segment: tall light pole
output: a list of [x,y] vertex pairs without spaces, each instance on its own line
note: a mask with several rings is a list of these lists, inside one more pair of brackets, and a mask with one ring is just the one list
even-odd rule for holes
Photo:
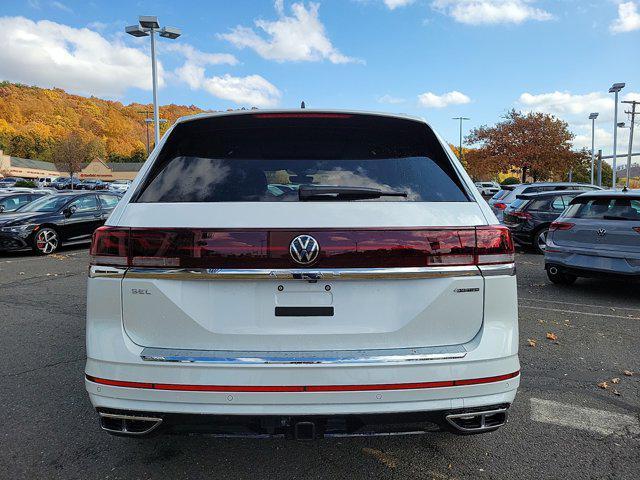
[[636,106],[640,105],[640,101],[623,101],[622,103],[628,104],[632,104],[632,110],[625,113],[630,114],[630,130],[629,143],[627,163],[627,167],[626,188],[629,189],[630,185],[630,174],[632,153],[635,117],[638,112],[636,112]]
[[617,184],[616,173],[617,146],[618,114],[618,100],[619,92],[625,87],[625,83],[615,83],[609,88],[609,93],[614,93],[615,104],[614,109],[614,127],[613,150],[613,165],[612,163],[613,172],[612,187],[615,191]]
[[589,119],[592,120],[592,137],[591,160],[591,184],[594,185],[594,181],[595,147],[595,121],[599,115],[597,111],[590,114]]
[[464,117],[455,117],[453,119],[455,120],[459,120],[459,159],[462,163],[463,158],[462,141],[463,137],[462,133],[463,127],[463,121],[468,120],[470,120],[470,118]]
[[140,16],[138,25],[128,26],[125,28],[125,32],[135,37],[141,37],[150,36],[151,42],[152,77],[153,97],[153,109],[155,146],[157,146],[160,140],[160,127],[159,110],[157,98],[157,64],[155,46],[155,33],[157,32],[162,38],[175,39],[181,35],[181,31],[177,28],[173,27],[166,27],[160,28],[157,16]]

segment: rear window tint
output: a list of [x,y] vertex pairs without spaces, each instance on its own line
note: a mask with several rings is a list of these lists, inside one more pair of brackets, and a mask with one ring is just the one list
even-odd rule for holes
[[597,197],[599,198],[589,198],[579,199],[567,209],[564,215],[565,218],[577,218],[607,220],[636,221],[640,221],[640,200],[634,199],[608,198]]
[[284,117],[272,114],[257,114],[214,117],[184,123],[177,126],[135,197],[136,202],[267,202],[298,201],[298,188],[303,185],[316,185],[346,187],[364,187],[405,192],[407,197],[380,197],[371,201],[454,202],[469,201],[458,176],[432,131],[422,123],[398,118],[355,115],[321,118]]
[[510,207],[513,209],[517,209],[521,207],[526,203],[527,203],[527,200],[522,199],[518,199],[516,200],[510,204]]

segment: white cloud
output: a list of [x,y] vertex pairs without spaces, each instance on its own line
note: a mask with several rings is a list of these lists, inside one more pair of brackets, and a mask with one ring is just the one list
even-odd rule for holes
[[64,11],[68,13],[73,13],[73,10],[69,7],[63,3],[59,1],[52,1],[51,4],[54,7],[60,10]]
[[[335,64],[355,62],[360,61],[344,55],[332,44],[318,15],[319,4],[311,3],[307,7],[302,3],[295,3],[291,6],[292,16],[285,15],[283,3],[276,0],[275,7],[279,17],[276,21],[258,20],[254,22],[259,32],[249,27],[237,26],[228,33],[218,35],[239,48],[249,48],[255,51],[263,58],[280,62],[289,61],[313,61],[328,60]],[[264,34],[259,33],[260,29]]]
[[415,0],[383,0],[385,5],[391,10],[393,10],[397,8],[406,6],[410,4],[414,3]]
[[[556,91],[548,93],[537,94],[523,93],[516,102],[516,106],[524,110],[551,114],[567,122],[570,128],[576,135],[573,143],[576,148],[591,148],[591,122],[588,118],[589,114],[597,111],[599,115],[596,121],[595,138],[596,149],[602,148],[606,153],[612,149],[613,140],[614,96],[605,92],[594,92],[583,94],[577,94]],[[628,144],[628,129],[618,129],[618,151],[626,151]],[[621,100],[640,100],[640,93],[631,92],[621,95]],[[618,122],[624,121],[628,123],[627,115],[623,112],[625,105],[621,104],[619,108]]]
[[610,26],[611,33],[619,33],[628,32],[640,29],[640,14],[638,5],[633,0],[618,4],[618,17]]
[[428,108],[443,108],[452,105],[457,105],[470,103],[471,99],[466,95],[457,91],[450,91],[452,92],[445,93],[441,95],[437,95],[431,92],[427,92],[419,95],[418,98],[419,105]]
[[225,64],[235,65],[239,62],[236,57],[230,54],[220,53],[205,53],[188,44],[176,43],[163,46],[163,49],[180,54],[185,58],[184,64],[171,73],[174,78],[185,83],[193,90],[203,90],[218,98],[231,101],[241,106],[271,107],[277,105],[281,97],[281,93],[275,86],[259,75],[251,75],[243,77],[236,77],[229,74],[208,77],[206,73],[206,67]]
[[377,98],[377,102],[379,103],[386,104],[397,104],[404,103],[406,100],[403,98],[397,97],[387,94],[386,94]]
[[553,19],[553,15],[546,11],[532,6],[533,0],[434,0],[431,4],[434,9],[451,17],[458,22],[471,25],[496,24],[508,23],[519,24],[529,20],[545,21]]
[[[150,60],[148,55],[141,50],[125,46],[120,40],[110,41],[98,33],[85,28],[75,28],[45,20],[35,22],[23,17],[0,17],[0,43],[3,47],[0,51],[0,79],[47,87],[59,87],[75,93],[112,97],[119,97],[130,87],[151,90],[151,77],[142,73],[150,71]],[[159,62],[159,84],[163,83],[162,66]]]

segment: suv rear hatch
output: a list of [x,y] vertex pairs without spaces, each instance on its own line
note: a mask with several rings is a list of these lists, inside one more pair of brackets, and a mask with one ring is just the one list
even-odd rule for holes
[[323,113],[261,113],[207,117],[178,124],[116,224],[97,231],[92,248],[93,261],[125,265],[129,268],[122,283],[123,321],[128,337],[141,346],[180,349],[270,351],[335,350],[440,346],[467,343],[479,332],[483,321],[484,283],[477,264],[513,262],[509,233],[502,227],[487,227],[485,218],[432,131],[422,122],[396,117]]
[[629,255],[640,258],[640,198],[636,198],[623,194],[616,195],[583,195],[573,200],[560,219],[551,226],[553,233],[553,243],[559,246],[574,248],[596,255],[608,252],[615,257]]

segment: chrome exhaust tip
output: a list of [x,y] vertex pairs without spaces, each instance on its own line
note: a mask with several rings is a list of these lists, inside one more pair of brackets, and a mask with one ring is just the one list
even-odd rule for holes
[[456,430],[463,433],[479,433],[494,430],[504,425],[507,421],[507,408],[494,409],[481,411],[474,411],[451,414],[445,416],[446,421]]
[[100,425],[102,429],[112,434],[124,436],[143,436],[150,433],[160,426],[163,418],[106,413],[104,412],[99,412],[100,420]]

